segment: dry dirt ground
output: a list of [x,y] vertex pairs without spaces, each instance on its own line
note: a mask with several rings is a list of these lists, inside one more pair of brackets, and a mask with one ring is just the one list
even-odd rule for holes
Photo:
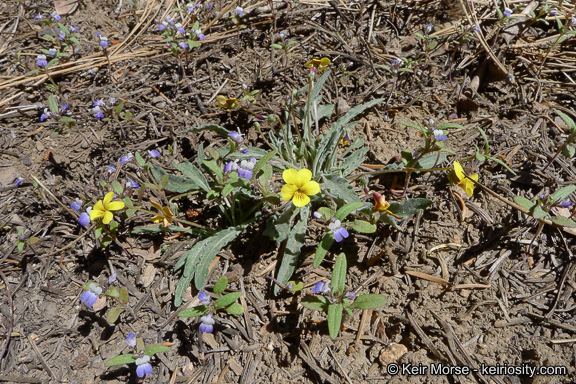
[[[44,0],[0,3],[0,272],[0,381],[15,383],[139,383],[133,364],[106,368],[105,361],[128,350],[124,340],[131,331],[148,343],[172,342],[171,349],[152,358],[153,371],[145,383],[573,383],[576,376],[575,234],[546,224],[536,238],[538,222],[478,187],[471,199],[459,200],[449,185],[446,170],[411,175],[406,196],[431,198],[434,205],[402,222],[400,232],[381,224],[373,235],[352,235],[333,249],[319,269],[311,265],[323,229],[311,225],[295,276],[306,284],[303,293],[272,295],[267,275],[274,274],[280,247],[255,229],[222,251],[213,266],[208,287],[224,274],[231,280],[231,289],[244,291],[246,316],[219,316],[214,334],[199,334],[197,319],[178,319],[173,294],[180,275],[172,267],[195,238],[131,234],[133,227],[149,223],[149,214],[125,222],[115,242],[105,247],[67,209],[76,197],[93,204],[104,195],[100,181],[139,179],[141,169],[132,161],[111,175],[105,168],[127,154],[155,149],[162,154],[151,161],[174,173],[173,163],[194,158],[201,143],[205,149],[225,145],[227,140],[210,132],[192,133],[187,129],[211,122],[245,134],[246,145],[268,149],[254,125],[257,116],[280,111],[287,95],[307,84],[307,60],[328,56],[332,72],[323,92],[324,101],[338,105],[326,128],[350,107],[382,96],[387,100],[364,114],[349,135],[364,137],[369,148],[363,171],[398,160],[404,150],[412,152],[424,144],[421,134],[401,122],[456,122],[466,128],[450,130],[447,143],[470,172],[478,173],[480,182],[505,199],[534,196],[576,183],[574,160],[561,154],[546,168],[570,132],[556,110],[576,119],[575,40],[569,32],[576,6],[570,1],[461,2],[457,1],[280,1],[203,3],[194,15],[207,38],[179,60],[167,50],[157,26],[168,15],[189,30],[193,22],[184,2],[147,0],[91,2],[71,2],[61,23],[78,28],[80,44],[73,56],[48,70],[62,93],[58,93],[44,72],[33,72],[40,50],[59,46],[42,36],[48,32],[35,15],[50,16],[56,4]],[[386,296],[386,307],[356,312],[345,320],[338,339],[330,339],[323,313],[303,309],[299,302],[317,280],[330,275],[332,263],[342,250],[348,256],[348,285]],[[106,309],[94,310],[79,302],[86,280],[105,282],[113,271],[130,292],[130,311],[109,325],[104,316]],[[94,119],[93,102],[111,97],[118,98],[133,115],[120,125]],[[371,177],[368,189],[400,201],[406,175],[395,173]],[[179,216],[217,229],[217,212],[190,197]],[[53,120],[39,121],[51,94],[68,107],[77,124],[65,129]],[[554,375],[528,375],[524,372],[484,373],[481,366],[561,367]],[[244,85],[258,91],[254,100],[227,112],[219,109],[214,96],[242,97]],[[487,133],[490,155],[505,162],[515,174],[495,162],[474,159],[475,146],[485,150],[479,127]],[[468,374],[430,374],[431,364],[480,369]],[[25,239],[37,237],[40,241],[18,252],[19,228]],[[383,67],[402,57],[407,61],[396,74]],[[96,30],[110,40],[106,56],[99,47]],[[239,5],[245,10],[238,27],[230,17]],[[270,45],[295,40],[286,54]],[[410,375],[401,370],[410,364],[428,372]],[[510,7],[514,17],[500,20],[505,7]],[[399,364],[400,373],[389,372],[391,364]],[[553,10],[565,29],[560,31]],[[358,195],[369,199],[356,184]],[[265,133],[273,125],[262,122]]]

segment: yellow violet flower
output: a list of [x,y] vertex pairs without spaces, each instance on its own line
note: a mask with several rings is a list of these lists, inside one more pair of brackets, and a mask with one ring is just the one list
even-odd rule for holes
[[467,176],[470,178],[467,178],[461,165],[458,161],[454,161],[453,166],[454,170],[449,173],[448,177],[451,184],[456,184],[462,188],[471,198],[475,185],[473,181],[478,181],[480,175],[474,174]]
[[324,57],[321,59],[313,59],[310,61],[306,62],[306,67],[309,68],[313,67],[317,69],[317,70],[321,72],[325,70],[326,68],[330,63],[330,59]]
[[168,206],[163,207],[159,204],[153,201],[149,201],[154,207],[160,211],[160,215],[156,215],[150,220],[155,223],[160,223],[162,222],[165,229],[171,224],[173,223],[174,215],[174,214]]
[[218,105],[221,109],[231,109],[235,108],[240,105],[240,101],[238,99],[234,98],[227,98],[222,95],[216,96],[216,100]]
[[311,181],[312,175],[311,170],[305,169],[298,170],[291,168],[283,171],[283,178],[286,183],[281,190],[281,197],[286,201],[292,200],[295,206],[300,207],[307,205],[310,201],[310,196],[318,194],[320,191],[320,185],[315,181]]
[[112,221],[113,217],[112,211],[116,211],[124,208],[125,206],[124,202],[120,201],[112,201],[115,192],[110,192],[105,195],[104,200],[99,200],[94,206],[90,214],[90,220],[93,221],[99,218],[103,218],[102,220],[103,224],[108,224]]

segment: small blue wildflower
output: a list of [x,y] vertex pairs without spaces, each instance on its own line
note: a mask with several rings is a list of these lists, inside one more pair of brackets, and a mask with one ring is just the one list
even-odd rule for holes
[[425,27],[427,32],[430,33],[432,31],[433,27],[434,26],[430,23],[426,23]]
[[353,292],[352,291],[345,293],[345,297],[351,300],[355,299],[357,295]]
[[196,30],[195,31],[196,36],[201,40],[201,41],[205,39],[205,35],[202,33],[200,29]]
[[479,23],[475,23],[472,28],[474,28],[472,29],[479,33],[480,32],[480,28],[478,24]]
[[99,36],[100,40],[100,44],[102,48],[107,48],[109,44],[108,43],[108,38],[104,36],[101,35]]
[[248,153],[248,149],[243,148],[239,148],[238,151],[244,154],[247,154]]
[[165,30],[167,28],[168,24],[166,21],[162,21],[162,22],[159,26],[158,24],[158,29],[161,31]]
[[90,283],[89,287],[89,290],[85,291],[81,297],[81,301],[82,303],[86,303],[87,306],[93,306],[97,300],[99,295],[102,293],[102,288],[98,286],[94,283]]
[[440,141],[447,140],[448,138],[444,133],[444,131],[439,129],[434,129],[433,131],[434,137],[435,135],[436,140]]
[[208,294],[203,290],[199,292],[198,297],[199,302],[203,305],[209,305],[210,303],[210,298]]
[[345,227],[343,227],[340,221],[341,220],[333,219],[333,222],[329,224],[329,227],[332,231],[336,242],[342,242],[344,238],[348,238],[349,234]]
[[56,55],[58,51],[57,50],[56,48],[51,48],[48,52],[49,55],[54,56]]
[[213,325],[215,324],[215,320],[212,318],[212,314],[208,313],[200,318],[201,323],[199,327],[200,332],[205,333],[212,333],[213,331]]
[[101,100],[98,100],[93,103],[93,107],[100,107],[105,106],[105,102],[104,104],[103,99],[99,99]]
[[183,42],[181,42],[178,44],[182,49],[187,50],[188,50],[189,47],[187,43]]
[[18,177],[15,182],[15,186],[18,188],[21,183],[24,179],[23,177]]
[[254,165],[255,165],[257,161],[253,156],[249,161],[245,160],[242,160],[238,169],[238,172],[239,178],[243,178],[248,180],[252,178]]
[[428,122],[431,127],[434,126],[435,122],[431,117]]
[[181,23],[177,23],[176,22],[175,27],[179,33],[180,32],[181,34],[185,34],[186,32],[184,28],[182,27]]
[[570,208],[573,204],[568,200],[567,200],[554,204],[557,206],[563,208]]
[[148,157],[150,158],[154,158],[160,155],[160,152],[154,149],[152,150],[148,150]]
[[71,32],[78,32],[78,29],[76,27],[70,26],[69,29]]
[[108,280],[109,284],[111,284],[115,282],[117,277],[117,273],[115,272],[110,275]]
[[131,332],[130,332],[125,340],[126,344],[131,347],[136,347],[136,339],[135,335]]
[[213,7],[212,3],[209,3],[205,5],[205,9],[208,10],[212,9],[212,5]]
[[33,20],[43,19],[43,16],[40,14],[39,14],[33,18],[35,19]]
[[95,106],[92,111],[96,114],[93,116],[98,120],[100,120],[104,118],[105,117],[104,113],[99,106]]
[[44,111],[45,112],[41,115],[40,120],[42,122],[46,120],[47,118],[51,118],[52,116],[52,115],[48,108],[45,108]]
[[62,41],[66,38],[66,34],[65,33],[61,31],[58,36],[59,40]]
[[237,6],[235,12],[239,17],[242,17],[244,15],[244,11],[242,7]]
[[228,173],[229,172],[238,170],[238,163],[237,165],[238,160],[234,160],[227,163],[224,167],[224,173]]
[[139,378],[142,378],[151,374],[152,372],[152,366],[149,362],[151,357],[147,355],[143,355],[143,356],[137,359],[136,360],[137,370],[136,368],[136,373]]
[[88,213],[84,212],[82,212],[78,220],[79,224],[83,226],[84,227],[88,226],[90,222],[90,219]]
[[75,213],[76,212],[80,209],[83,202],[80,199],[76,198],[70,205],[71,209],[72,207]]
[[105,168],[107,168],[107,172],[110,174],[114,173],[117,170],[115,166],[113,165],[109,165]]
[[326,293],[330,291],[330,283],[329,281],[325,282],[324,281],[320,281],[314,284],[314,288],[312,289],[312,293],[317,294],[322,293]]
[[36,59],[37,61],[37,65],[40,67],[47,67],[48,63],[45,55],[41,54],[42,55],[38,55]]
[[293,285],[291,284],[289,284],[285,287],[289,290],[293,289]]
[[123,163],[130,162],[133,158],[134,160],[134,155],[132,153],[128,153],[120,158],[120,165],[125,164]]
[[243,135],[237,132],[232,132],[228,134],[229,137],[238,144],[242,143],[243,141],[242,137]]
[[504,16],[508,18],[511,17],[512,13],[512,10],[510,8],[506,7],[505,7],[503,12]]
[[194,11],[194,4],[192,3],[188,3],[187,6],[187,10],[191,13],[195,12]]
[[314,217],[319,220],[322,219],[322,215],[317,211],[316,210],[313,214]]
[[127,189],[128,188],[140,188],[140,185],[135,181],[129,178],[125,185]]
[[58,12],[54,11],[51,15],[53,19],[57,20],[55,21],[59,21],[61,20],[61,16],[56,13]]

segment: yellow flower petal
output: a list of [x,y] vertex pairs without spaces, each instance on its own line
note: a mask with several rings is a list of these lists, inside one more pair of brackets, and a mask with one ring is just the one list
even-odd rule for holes
[[326,66],[331,63],[331,60],[325,57],[321,59],[320,62],[322,66]]
[[303,185],[300,189],[300,193],[301,192],[309,196],[315,195],[319,193],[320,192],[320,188],[319,184],[315,181],[309,181]]
[[294,195],[293,200],[292,200],[294,205],[297,207],[302,207],[306,205],[310,202],[310,198],[305,194],[300,192],[296,192]]
[[111,220],[112,222],[113,216],[112,212],[108,211],[106,211],[104,215],[103,220],[102,219],[103,224],[109,224]]
[[311,68],[313,64],[312,61],[307,61],[309,62],[306,62],[305,66],[308,68]]
[[307,183],[312,179],[312,174],[310,170],[304,168],[299,171],[298,172],[298,180],[295,184],[300,188]]
[[226,97],[222,95],[218,95],[216,98],[217,103],[220,108],[225,108],[226,106]]
[[454,161],[453,165],[455,173],[454,174],[458,182],[461,182],[465,177],[464,171],[462,166],[461,165],[458,161]]
[[151,200],[150,202],[152,206],[159,210],[160,211],[162,211],[162,206],[158,203],[155,202]]
[[108,209],[108,205],[111,201],[113,199],[114,193],[115,192],[110,192],[106,194],[103,200],[103,205],[105,209]]
[[299,174],[297,170],[292,168],[283,171],[283,178],[286,184],[292,184],[296,185],[298,180],[298,176]]
[[293,184],[286,184],[282,187],[281,191],[281,195],[283,200],[286,201],[290,201],[294,195],[298,190],[297,186]]
[[[97,206],[95,206],[90,213],[90,220],[93,221],[104,216],[105,212],[103,209],[101,210],[94,208]],[[101,204],[100,200],[97,204],[99,203]]]
[[106,208],[109,211],[114,211],[122,209],[125,207],[125,203],[121,201],[113,201],[107,204]]
[[92,211],[100,211],[104,212],[105,211],[104,207],[102,203],[102,200],[99,200],[94,206]]
[[150,220],[154,223],[159,223],[163,221],[163,216],[155,216]]

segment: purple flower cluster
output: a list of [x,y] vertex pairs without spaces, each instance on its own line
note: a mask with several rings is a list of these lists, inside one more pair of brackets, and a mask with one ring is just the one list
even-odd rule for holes
[[212,314],[208,313],[200,318],[201,323],[199,327],[200,332],[205,333],[212,333],[213,331],[213,325],[215,324],[215,320],[212,318]]
[[95,33],[99,38],[100,42],[99,42],[101,47],[105,49],[106,48],[109,46],[108,39],[108,38],[102,35],[99,31],[95,31]]
[[239,166],[238,163],[239,159],[230,162],[226,164],[224,168],[224,172],[227,173],[233,171],[238,171],[239,178],[243,178],[247,180],[251,179],[253,174],[253,168],[257,161],[253,156],[250,160],[242,160]]
[[342,225],[341,221],[334,218],[332,218],[332,223],[329,224],[329,227],[332,231],[336,242],[342,242],[344,238],[348,238],[349,234],[346,228],[342,226]]
[[168,16],[165,17],[167,18],[158,25],[158,29],[161,31],[169,30],[173,30],[177,31],[182,34],[185,34],[186,32],[181,23],[176,23]]
[[44,113],[41,115],[40,120],[42,122],[48,119],[56,119],[60,117],[65,114],[68,115],[69,113],[68,109],[69,107],[68,105],[64,105],[60,107],[59,106],[58,112],[54,114],[47,108],[44,109]]
[[81,301],[82,303],[86,303],[87,306],[93,306],[102,292],[102,288],[98,286],[98,285],[94,283],[90,283],[87,291],[85,291],[81,297]]
[[[241,144],[243,141],[242,137],[243,135],[237,132],[232,132],[227,135],[238,145]],[[248,153],[248,150],[239,146],[237,148],[239,152],[244,153],[244,154]]]
[[330,283],[329,281],[325,282],[324,281],[320,281],[314,284],[314,288],[312,289],[312,293],[317,294],[328,293],[330,290]]
[[94,102],[92,111],[95,115],[93,116],[98,120],[105,118],[106,113],[111,110],[113,105],[115,104],[116,100],[114,97],[110,97],[108,103],[104,103],[103,99],[98,100]]
[[40,67],[44,67],[44,68],[48,66],[47,57],[43,54],[36,56],[37,64]]

